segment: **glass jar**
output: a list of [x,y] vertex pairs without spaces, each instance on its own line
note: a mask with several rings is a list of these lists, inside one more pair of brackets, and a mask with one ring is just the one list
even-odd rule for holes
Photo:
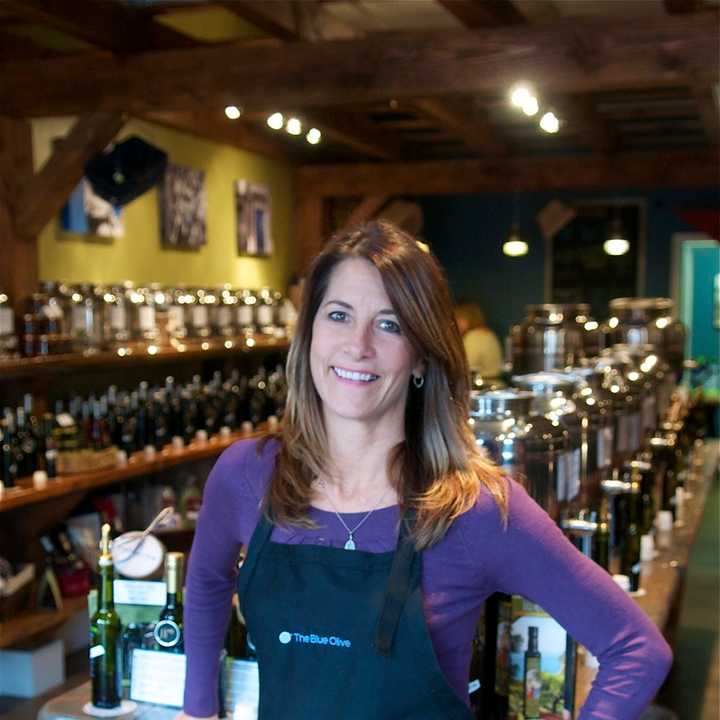
[[171,342],[174,340],[179,341],[187,337],[188,308],[192,303],[192,293],[184,287],[179,287],[170,291],[169,303],[167,310],[167,321],[166,328],[168,336]]
[[236,321],[239,331],[244,335],[252,335],[255,331],[255,307],[257,304],[257,297],[254,292],[248,289],[243,289],[236,292],[238,303],[236,307]]
[[156,343],[159,335],[157,326],[154,299],[152,294],[148,288],[134,288],[131,284],[127,283],[126,297],[130,314],[130,326],[133,339],[140,342]]
[[238,303],[238,299],[235,293],[230,286],[226,284],[217,290],[218,303],[211,317],[211,323],[214,328],[217,335],[228,340],[236,334],[236,307]]
[[105,331],[105,338],[110,346],[117,346],[128,342],[131,338],[125,291],[123,285],[114,285],[109,288],[105,288],[102,297],[104,307],[103,311]]
[[101,298],[97,294],[94,284],[82,283],[71,288],[71,333],[73,340],[73,351],[85,353],[99,351],[103,345],[103,310]]
[[471,393],[469,422],[474,433],[477,445],[482,448],[490,459],[504,469],[523,485],[533,499],[541,505],[557,523],[560,518],[560,508],[557,496],[558,478],[558,461],[561,455],[567,451],[569,442],[568,433],[558,421],[532,412],[533,393],[521,390],[507,389]]
[[18,348],[18,340],[15,331],[15,320],[13,308],[10,304],[8,295],[0,290],[0,358],[4,357],[7,358],[16,356]]
[[71,290],[66,284],[55,281],[43,281],[40,285],[40,293],[44,297],[41,310],[44,320],[45,330],[48,354],[59,354],[72,352],[73,342],[70,317],[71,313]]
[[207,340],[212,334],[210,319],[211,308],[216,305],[217,300],[214,294],[202,288],[196,288],[193,293],[193,301],[189,307],[188,337],[200,340]]
[[582,447],[588,443],[581,418],[572,399],[574,384],[571,378],[561,373],[544,372],[512,376],[512,384],[520,389],[530,391],[533,395],[532,411],[538,414],[560,422],[568,432],[568,449],[558,458],[557,489],[557,497],[561,513],[566,514],[574,514],[581,509],[581,493],[583,477],[587,478],[587,466],[583,467],[583,460],[587,461],[587,456],[583,457]]
[[257,295],[257,302],[255,306],[255,323],[260,333],[272,336],[275,334],[275,300],[273,292],[270,288],[265,287],[260,289]]

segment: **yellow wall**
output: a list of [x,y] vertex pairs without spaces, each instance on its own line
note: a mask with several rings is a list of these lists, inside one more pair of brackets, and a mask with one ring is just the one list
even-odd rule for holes
[[[237,286],[255,288],[267,286],[283,291],[294,266],[291,222],[294,202],[293,174],[291,165],[138,120],[132,120],[124,128],[120,136],[137,135],[168,153],[170,162],[204,170],[207,201],[206,228],[207,244],[199,251],[161,250],[158,190],[153,189],[123,208],[125,236],[111,241],[61,231],[57,219],[47,225],[39,237],[39,275],[42,280],[86,281],[100,283],[128,280],[138,283],[158,282],[170,285],[219,285],[227,282]],[[274,251],[270,258],[257,259],[238,256],[236,248],[233,180],[246,179],[266,186],[270,189]],[[73,121],[69,118],[50,118],[33,121],[33,141],[36,169],[49,157],[52,139],[64,136]]]

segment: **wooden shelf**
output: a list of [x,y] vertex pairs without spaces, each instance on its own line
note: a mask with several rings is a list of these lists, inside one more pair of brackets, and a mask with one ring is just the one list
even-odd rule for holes
[[0,622],[0,649],[14,647],[30,638],[58,627],[78,612],[87,610],[87,596],[73,598],[64,598],[63,608],[57,611],[45,610],[37,610],[26,612],[5,622]]
[[264,336],[258,336],[250,338],[236,338],[232,346],[226,347],[223,341],[209,341],[205,343],[174,347],[151,346],[113,351],[104,351],[87,354],[80,353],[0,360],[0,381],[22,377],[27,377],[71,371],[92,367],[125,367],[138,364],[173,362],[228,357],[238,353],[243,354],[276,350],[282,352],[288,350],[289,344],[288,339],[277,339]]
[[211,458],[219,454],[237,440],[261,436],[262,430],[252,433],[235,433],[226,438],[213,436],[205,443],[193,443],[180,450],[168,446],[151,459],[146,458],[143,452],[139,452],[130,457],[127,464],[103,470],[64,475],[49,480],[44,488],[34,488],[30,478],[22,478],[16,486],[5,490],[0,499],[0,513],[49,500],[77,492],[82,492],[141,476],[157,473],[183,463]]

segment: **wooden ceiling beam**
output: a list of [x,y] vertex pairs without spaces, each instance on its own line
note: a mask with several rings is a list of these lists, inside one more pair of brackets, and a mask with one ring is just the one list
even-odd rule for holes
[[455,137],[460,137],[469,148],[487,157],[498,157],[508,154],[508,147],[506,142],[498,136],[499,132],[490,126],[480,109],[475,107],[470,103],[451,98],[422,98],[414,101],[414,105],[428,117],[434,120],[446,129]]
[[395,164],[371,164],[303,166],[298,170],[297,185],[302,195],[326,197],[380,195],[407,195],[462,194],[497,192],[513,192],[520,188],[527,191],[615,187],[620,180],[624,187],[674,186],[679,187],[715,186],[718,174],[716,158],[705,149],[696,151],[632,152],[609,155],[591,154],[566,156],[520,157],[497,160],[460,160]]
[[460,21],[465,27],[472,28],[523,24],[527,22],[526,18],[515,6],[511,0],[436,0],[440,5]]
[[17,232],[25,236],[35,237],[42,229],[60,210],[74,188],[84,175],[85,164],[93,155],[102,150],[113,140],[122,127],[125,121],[121,114],[100,112],[78,119],[65,137],[58,144],[51,156],[45,164],[20,190],[14,219]]
[[693,84],[693,94],[696,100],[700,117],[709,143],[713,146],[717,147],[720,143],[720,83],[710,86],[699,83]]
[[63,0],[5,0],[5,4],[16,17],[29,22],[47,25],[101,48],[121,53],[157,48],[187,48],[196,46],[198,42],[151,19],[137,15],[117,2],[106,0],[83,0],[81,9],[77,4]]
[[[78,114],[99,109],[133,112],[204,109],[238,102],[238,94],[246,109],[267,110],[313,106],[319,107],[396,98],[400,99],[457,93],[495,92],[510,87],[520,76],[544,92],[569,93],[611,89],[676,86],[693,74],[714,80],[718,71],[718,47],[715,26],[705,14],[646,20],[641,24],[628,25],[625,20],[560,21],[539,26],[492,28],[480,34],[473,30],[425,33],[374,34],[362,39],[291,43],[280,47],[216,46],[142,53],[125,58],[101,56],[0,64],[0,104],[8,114],[24,116]],[[568,54],[578,34],[603,48],[603,63],[592,71],[580,67]]]
[[702,7],[700,0],[664,0],[664,6],[667,13],[672,15],[692,13],[696,11]]
[[394,137],[394,132],[375,128],[362,117],[354,113],[349,113],[333,108],[324,108],[320,109],[310,109],[301,113],[307,127],[316,126],[327,138],[351,148],[359,153],[385,160],[401,160],[404,156],[402,142]]
[[276,38],[292,42],[302,40],[301,35],[294,26],[294,18],[291,3],[286,0],[274,0],[271,7],[262,0],[227,0],[217,4],[253,25],[263,32]]
[[557,99],[552,102],[560,115],[560,121],[566,120],[576,130],[578,134],[586,143],[591,150],[601,153],[610,153],[616,148],[616,139],[607,124],[597,111],[591,98],[587,95],[569,95]]

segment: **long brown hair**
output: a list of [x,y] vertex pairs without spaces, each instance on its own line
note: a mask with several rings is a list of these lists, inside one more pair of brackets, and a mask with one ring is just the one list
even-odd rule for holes
[[296,329],[287,360],[288,395],[277,459],[266,500],[266,509],[275,522],[312,527],[307,515],[312,495],[312,480],[327,471],[327,442],[321,402],[311,377],[310,360],[313,321],[322,302],[335,266],[349,258],[364,258],[377,269],[405,336],[426,366],[422,389],[410,385],[405,415],[405,440],[396,446],[390,456],[388,470],[403,508],[414,508],[417,513],[412,535],[419,550],[431,546],[443,537],[453,521],[475,504],[484,485],[495,499],[505,519],[507,512],[506,488],[499,470],[481,455],[467,422],[469,411],[469,371],[461,339],[453,315],[451,296],[443,272],[433,256],[419,247],[415,239],[388,222],[378,221],[335,235],[315,259],[306,278]]

